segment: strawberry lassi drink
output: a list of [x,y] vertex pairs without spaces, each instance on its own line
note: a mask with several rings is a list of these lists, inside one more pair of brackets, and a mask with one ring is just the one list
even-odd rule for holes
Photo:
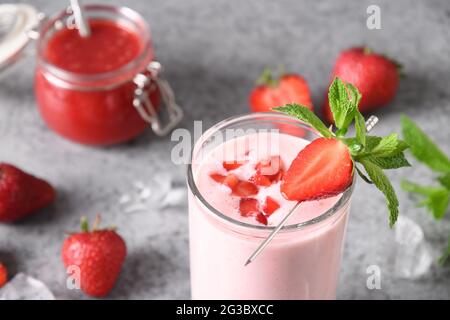
[[[189,169],[190,201],[190,242],[192,298],[199,299],[335,299],[344,236],[349,210],[351,187],[334,196],[312,201],[303,201],[281,231],[255,262],[244,267],[247,258],[270,232],[297,203],[286,199],[282,194],[280,186],[288,168],[300,150],[304,149],[310,141],[319,138],[314,132],[299,122],[280,114],[268,116],[255,115],[229,120],[207,131],[197,144],[193,154],[192,164]],[[232,137],[221,143],[214,143],[213,137],[218,133],[237,128],[250,127],[257,130],[247,130],[248,133]],[[303,137],[293,136],[278,130],[269,131],[270,126],[279,128],[282,123],[284,128],[299,127],[304,130],[286,130],[290,132],[303,132]]]
[[[391,226],[395,225],[399,212],[399,203],[393,187],[383,170],[410,166],[403,153],[409,146],[394,133],[381,137],[367,134],[376,122],[370,119],[367,123],[358,108],[362,96],[355,86],[336,77],[330,87],[328,97],[334,122],[334,126],[327,126],[306,106],[291,104],[275,108],[278,114],[260,113],[227,120],[208,130],[195,145],[191,164],[188,169],[191,272],[192,298],[198,299],[335,299],[343,244],[355,174],[379,189],[385,197]],[[351,125],[355,128],[355,137],[346,136]]]

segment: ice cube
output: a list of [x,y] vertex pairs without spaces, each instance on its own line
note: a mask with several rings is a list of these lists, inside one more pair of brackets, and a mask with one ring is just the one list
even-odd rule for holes
[[[146,212],[155,208],[160,207],[163,200],[171,193],[172,185],[172,178],[170,174],[164,173],[157,173],[148,180],[138,180],[133,182],[131,188],[127,190],[126,194],[121,195],[118,201],[122,211],[128,213]],[[175,194],[177,198],[177,191]],[[172,199],[171,201],[176,201]]]
[[416,222],[409,218],[404,216],[400,216],[395,227],[395,233],[396,249],[394,270],[397,277],[411,279],[417,278],[424,275],[429,271],[433,261],[433,257],[431,249],[424,236],[423,230]]
[[180,207],[185,205],[187,201],[187,191],[185,187],[175,187],[169,191],[162,201],[160,205],[160,209],[161,208]]
[[0,289],[0,300],[54,300],[55,298],[51,291],[47,287],[44,283],[34,278],[23,273],[19,273],[11,279],[4,287]]

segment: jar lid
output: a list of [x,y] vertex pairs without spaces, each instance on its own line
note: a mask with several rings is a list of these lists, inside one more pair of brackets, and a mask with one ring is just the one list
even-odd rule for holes
[[25,4],[0,4],[0,70],[4,69],[14,63],[18,59],[30,40],[27,34],[27,32],[38,24],[39,20],[39,12],[33,6]]

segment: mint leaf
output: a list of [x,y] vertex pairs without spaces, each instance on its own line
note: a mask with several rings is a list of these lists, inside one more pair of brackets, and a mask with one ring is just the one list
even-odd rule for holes
[[355,116],[355,123],[356,137],[359,142],[363,146],[367,145],[366,144],[366,136],[367,132],[366,129],[365,120],[362,114],[358,111],[356,111]]
[[403,167],[408,167],[412,166],[410,164],[405,157],[403,153],[399,153],[388,157],[384,157],[368,156],[367,159],[378,166],[383,169],[397,169]]
[[365,169],[371,180],[375,185],[385,196],[389,211],[389,224],[392,228],[398,217],[398,209],[399,203],[395,191],[386,175],[385,175],[380,167],[367,159],[362,159],[361,162]]
[[349,91],[350,95],[350,99],[356,108],[357,113],[358,112],[358,108],[357,108],[362,97],[362,96],[359,91],[354,85],[350,83],[346,83],[347,90]]
[[450,190],[450,172],[442,176],[438,177],[438,180],[442,186],[443,186],[448,190]]
[[402,181],[401,185],[404,190],[413,193],[419,194],[426,197],[420,202],[419,201],[419,206],[423,206],[427,208],[432,214],[435,219],[439,220],[443,218],[447,210],[449,202],[450,194],[448,190],[444,188],[432,187],[424,186],[413,183],[406,181]]
[[[354,86],[349,86],[345,84],[342,80],[336,77],[329,88],[328,97],[330,108],[332,112],[336,127],[339,129],[337,133],[338,136],[342,136],[346,133],[349,126],[354,118],[357,107],[356,102],[359,102],[360,98],[360,94]],[[348,96],[350,91],[350,97]]]
[[366,150],[369,151],[373,150],[380,142],[382,139],[381,137],[375,136],[366,136]]
[[412,153],[418,160],[422,162],[434,171],[446,173],[450,171],[450,160],[437,146],[411,119],[406,116],[402,116],[401,121],[402,125],[403,137],[410,147]]
[[408,145],[403,141],[398,139],[398,134],[394,133],[382,138],[376,146],[370,151],[370,155],[374,156],[383,157],[387,157],[392,156],[401,152],[408,148]]
[[334,136],[334,135],[316,115],[307,107],[296,104],[289,104],[280,107],[272,108],[274,110],[285,113],[292,116],[297,118],[302,121],[316,129],[321,135],[328,138]]
[[450,257],[450,237],[449,237],[447,246],[444,252],[440,258],[439,259],[439,263],[442,267],[447,262]]

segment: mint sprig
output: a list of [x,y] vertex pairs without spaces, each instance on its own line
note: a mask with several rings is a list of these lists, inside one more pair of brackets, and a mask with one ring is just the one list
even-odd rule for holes
[[436,172],[446,173],[450,172],[450,160],[424,132],[410,119],[406,116],[402,116],[401,120],[403,136],[405,140],[410,146],[411,153],[415,156],[416,159],[423,163],[431,169]]
[[[367,134],[364,117],[358,110],[358,106],[361,99],[361,95],[357,88],[349,83],[345,83],[340,79],[336,77],[330,87],[328,95],[329,102],[337,130],[334,132],[326,127],[324,123],[311,111],[307,107],[296,104],[290,104],[275,108],[274,110],[285,113],[299,119],[317,130],[323,137],[333,137],[340,140],[346,144],[353,159],[355,171],[360,175],[363,180],[374,185],[385,195],[387,205],[389,212],[389,224],[392,228],[398,217],[398,209],[399,203],[393,187],[388,178],[383,171],[385,169],[395,169],[403,167],[410,166],[403,153],[408,148],[408,144],[398,138],[397,134],[392,134],[385,137],[372,136]],[[356,137],[346,137],[349,128],[354,121]],[[357,163],[361,164],[365,171],[364,173]]]
[[[406,191],[418,195],[421,199],[417,206],[425,207],[433,216],[437,220],[441,220],[445,215],[448,210],[450,201],[450,159],[445,154],[419,127],[419,126],[406,116],[402,116],[401,122],[403,135],[406,141],[410,146],[411,152],[417,160],[424,164],[436,174],[436,181],[440,184],[429,186],[420,185],[406,180],[402,181],[402,188]],[[450,257],[450,236],[449,243],[439,262],[443,265]]]

